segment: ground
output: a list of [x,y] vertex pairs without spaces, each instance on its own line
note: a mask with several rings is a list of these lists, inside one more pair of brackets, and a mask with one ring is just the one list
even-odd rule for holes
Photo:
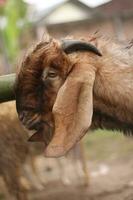
[[132,158],[133,150],[133,138],[129,137],[128,138],[119,133],[105,132],[99,132],[87,135],[84,141],[86,149],[87,164],[89,177],[89,186],[85,187],[82,185],[78,186],[78,185],[64,185],[56,182],[52,184],[45,186],[45,190],[39,193],[40,194],[35,193],[31,195],[33,200],[37,200],[37,199],[41,200],[45,199],[46,200],[77,200],[133,200],[133,156]]
[[117,163],[109,162],[111,163],[102,163],[99,165],[95,165],[94,167],[94,164],[89,162],[90,170],[90,184],[88,187],[80,186],[74,186],[70,185],[64,186],[58,183],[54,183],[47,186],[45,186],[45,188],[42,192],[36,193],[32,193],[31,198],[31,199],[36,200],[44,200],[42,199],[49,200],[69,200],[121,200],[133,200],[133,161],[126,160],[123,162],[122,160]]
[[[132,156],[133,150],[133,138],[126,138],[122,134],[109,132],[99,132],[88,135],[84,139],[85,148],[86,152],[87,166],[87,170],[89,177],[89,186],[84,186],[82,181],[78,178],[73,177],[74,172],[69,166],[68,161],[61,160],[59,163],[54,160],[45,159],[45,166],[42,167],[43,157],[38,158],[38,167],[42,178],[42,173],[45,173],[45,178],[44,189],[39,191],[35,190],[31,190],[29,193],[30,200],[78,200],[133,200],[133,160]],[[58,170],[56,169],[63,166],[63,171]],[[61,179],[57,179],[57,174],[60,174]],[[55,166],[53,170],[51,172],[51,166]],[[4,200],[4,198],[0,198],[0,200]],[[65,178],[67,176],[68,180]],[[42,169],[40,169],[41,165]],[[62,176],[64,179],[63,181]]]

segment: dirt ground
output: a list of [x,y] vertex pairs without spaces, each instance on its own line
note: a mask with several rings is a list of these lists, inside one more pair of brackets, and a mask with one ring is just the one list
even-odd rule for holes
[[[45,186],[44,190],[38,193],[32,193],[31,200],[74,200],[133,200],[133,156],[132,158],[133,152],[133,138],[125,138],[122,134],[103,132],[100,134],[99,132],[94,135],[87,136],[84,141],[86,150],[87,166],[87,170],[89,178],[89,185],[85,187],[81,181],[76,180],[76,184],[66,184],[64,185],[58,182],[52,183]],[[65,165],[66,170],[67,169],[68,165]]]
[[128,158],[127,160],[119,160],[117,164],[116,162],[100,163],[97,164],[92,162],[88,162],[90,179],[89,182],[90,182],[89,186],[86,186],[86,187],[82,185],[78,186],[70,185],[64,185],[58,182],[53,183],[46,185],[44,190],[40,192],[34,192],[30,195],[30,199],[33,200],[87,200],[133,200],[133,162],[132,158]]
[[[39,188],[36,178],[31,182],[37,182],[38,189],[33,189],[29,191],[29,199],[32,200],[133,200],[133,156],[132,158],[133,150],[133,138],[126,138],[119,134],[109,133],[104,133],[100,134],[99,132],[94,135],[87,136],[84,141],[85,147],[86,162],[87,170],[87,174],[89,178],[89,185],[85,186],[86,177],[83,173],[82,167],[79,162],[71,158],[51,159],[44,158],[43,156],[38,157],[36,163],[37,161],[38,176],[44,186]],[[5,199],[1,194],[0,200],[11,200],[9,199]],[[1,184],[0,187],[1,190]]]

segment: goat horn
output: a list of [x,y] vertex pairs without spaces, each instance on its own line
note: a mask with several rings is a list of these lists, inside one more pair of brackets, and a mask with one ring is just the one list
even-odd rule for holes
[[89,43],[79,40],[78,40],[62,39],[61,42],[62,49],[63,49],[65,53],[69,54],[74,52],[77,51],[89,51],[94,53],[99,56],[103,56],[102,55],[98,49],[93,45]]

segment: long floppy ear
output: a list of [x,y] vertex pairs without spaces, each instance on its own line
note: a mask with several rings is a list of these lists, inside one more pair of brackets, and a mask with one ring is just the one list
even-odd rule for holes
[[93,111],[93,86],[95,78],[95,72],[92,66],[83,64],[79,63],[81,64],[75,66],[75,67],[67,78],[65,82],[59,91],[53,109],[53,113],[55,124],[55,130],[54,135],[51,141],[47,147],[45,151],[45,156],[52,157],[56,157],[64,155],[64,154],[72,148],[75,144],[77,142],[84,136],[91,124]]

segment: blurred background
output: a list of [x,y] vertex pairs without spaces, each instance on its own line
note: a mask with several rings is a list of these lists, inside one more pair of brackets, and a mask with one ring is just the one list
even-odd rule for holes
[[[0,196],[0,200],[12,200],[10,199],[26,200],[27,195],[30,200],[58,200],[62,199],[79,200],[133,200],[133,139],[124,136],[120,133],[116,132],[103,131],[99,130],[92,133],[88,133],[81,142],[67,155],[61,158],[55,159],[43,158],[43,147],[39,144],[32,144],[27,142],[29,133],[22,127],[17,118],[15,107],[15,102],[0,104]],[[133,0],[54,0],[0,0],[0,75],[8,74],[16,71],[18,66],[28,49],[38,41],[42,40],[46,33],[56,38],[60,38],[73,35],[80,37],[86,37],[98,33],[109,38],[114,38],[122,42],[130,42],[133,38]],[[20,198],[15,196],[20,188],[16,189],[19,183],[24,187],[23,193],[26,193],[25,197]]]

